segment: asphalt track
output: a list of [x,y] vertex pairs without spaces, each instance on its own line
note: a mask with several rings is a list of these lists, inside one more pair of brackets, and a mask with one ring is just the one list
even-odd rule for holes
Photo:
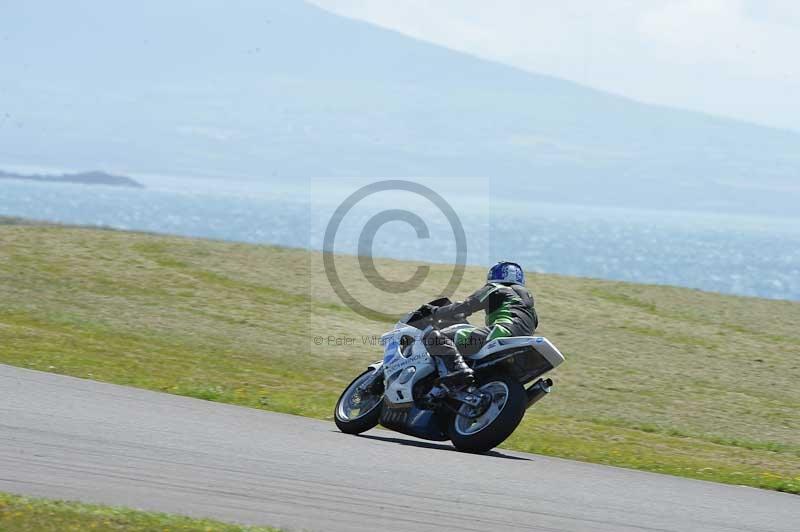
[[800,531],[800,497],[743,487],[722,485],[507,451],[481,456],[458,453],[443,444],[425,442],[377,429],[360,438],[339,433],[332,423],[215,403],[0,365],[0,491],[119,505],[291,529],[363,531],[386,530],[430,530],[653,531]]

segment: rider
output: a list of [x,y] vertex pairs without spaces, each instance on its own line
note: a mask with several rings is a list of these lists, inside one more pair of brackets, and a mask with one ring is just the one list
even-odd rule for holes
[[462,320],[479,310],[484,310],[486,314],[484,327],[459,324],[439,330],[434,328],[426,336],[425,340],[430,354],[440,358],[445,364],[449,373],[440,380],[446,383],[471,383],[473,379],[473,370],[467,366],[461,355],[469,355],[478,352],[484,344],[497,338],[512,336],[531,336],[538,325],[538,317],[534,307],[534,298],[525,287],[524,273],[520,265],[514,262],[502,261],[491,267],[487,276],[487,284],[462,301],[433,309],[433,318]]

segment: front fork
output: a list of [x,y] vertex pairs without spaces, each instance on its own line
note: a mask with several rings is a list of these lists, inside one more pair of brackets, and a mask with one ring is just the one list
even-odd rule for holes
[[374,394],[378,393],[383,386],[383,379],[384,375],[383,370],[383,362],[377,362],[370,365],[369,367],[375,370],[369,379],[368,379],[358,386],[358,391],[361,392],[365,391]]

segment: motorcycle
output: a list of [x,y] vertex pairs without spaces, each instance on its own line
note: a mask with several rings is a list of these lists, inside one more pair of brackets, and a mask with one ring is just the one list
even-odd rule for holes
[[383,359],[372,364],[349,384],[336,403],[334,415],[336,425],[343,433],[360,434],[380,424],[388,429],[423,439],[435,441],[450,441],[458,451],[484,453],[500,444],[512,434],[521,421],[527,409],[550,393],[554,381],[541,376],[563,363],[564,357],[550,341],[540,336],[526,336],[498,338],[486,343],[476,354],[464,356],[465,362],[474,370],[474,384],[454,386],[440,382],[440,377],[447,374],[447,368],[442,360],[429,354],[423,339],[432,328],[443,328],[454,325],[470,326],[462,320],[434,318],[434,308],[450,304],[450,299],[441,298],[410,312],[399,321],[393,330],[381,336],[381,344],[384,348]]

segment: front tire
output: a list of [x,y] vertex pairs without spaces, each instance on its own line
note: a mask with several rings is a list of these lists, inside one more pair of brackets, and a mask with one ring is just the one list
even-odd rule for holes
[[[508,376],[497,376],[490,378],[484,383],[479,386],[480,391],[492,394],[492,403],[482,415],[475,419],[471,419],[461,415],[454,415],[449,425],[449,436],[456,449],[463,452],[482,453],[489,451],[507,439],[514,431],[522,420],[526,409],[527,401],[524,386],[515,379]],[[463,404],[458,412],[467,412],[469,408]]]
[[379,396],[374,394],[364,395],[357,388],[374,375],[375,369],[370,368],[355,379],[347,386],[337,401],[334,413],[335,424],[343,432],[349,434],[359,434],[373,428],[378,424],[383,402],[383,392]]

